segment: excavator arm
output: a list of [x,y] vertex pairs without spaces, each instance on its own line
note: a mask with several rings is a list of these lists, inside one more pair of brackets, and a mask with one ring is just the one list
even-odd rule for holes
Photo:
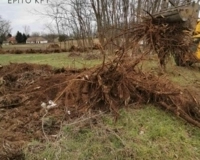
[[193,30],[195,30],[198,17],[199,11],[199,4],[194,2],[179,6],[175,6],[175,4],[170,0],[168,3],[172,4],[167,8],[161,9],[158,13],[154,13],[153,16],[156,19],[161,19],[167,22],[184,22],[186,26],[187,27]]
[[193,55],[190,54],[183,62],[183,59],[179,57],[174,58],[177,65],[184,65],[185,62],[189,62],[189,64],[196,63],[198,60],[200,63],[200,21],[198,21],[199,10],[200,8],[199,4],[195,2],[191,2],[180,6],[175,6],[175,2],[174,4],[172,0],[166,0],[165,3],[169,3],[163,8],[161,6],[161,10],[157,13],[154,13],[152,16],[154,19],[164,21],[162,22],[173,23],[180,22],[184,27],[187,32],[191,33],[191,38],[194,38],[192,39],[197,41],[196,42],[194,45],[191,46],[196,46],[194,50],[195,54]]

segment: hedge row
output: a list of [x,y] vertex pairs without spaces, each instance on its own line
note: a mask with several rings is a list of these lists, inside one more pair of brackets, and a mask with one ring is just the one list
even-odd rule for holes
[[10,50],[0,50],[0,53],[3,54],[9,53],[12,54],[22,54],[26,53],[30,54],[35,53],[46,53],[46,54],[50,53],[54,53],[67,52],[67,50],[65,49],[29,49],[23,50],[17,49],[14,49]]

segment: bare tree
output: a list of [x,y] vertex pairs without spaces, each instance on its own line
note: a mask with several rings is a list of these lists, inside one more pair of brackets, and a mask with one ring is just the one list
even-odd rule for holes
[[103,13],[102,15],[103,9],[102,4],[104,0],[90,0],[92,8],[94,12],[96,20],[97,30],[98,37],[101,44],[104,44],[104,38],[105,38],[103,26]]
[[31,36],[36,37],[40,36],[40,33],[38,32],[32,32]]
[[30,26],[26,25],[23,26],[25,35],[29,35],[30,33]]
[[47,8],[45,15],[51,18],[52,22],[48,27],[51,31],[55,32],[59,35],[73,35],[74,38],[78,40],[78,45],[84,47],[88,45],[92,44],[92,38],[94,34],[96,34],[101,44],[106,44],[109,39],[113,39],[113,41],[118,47],[122,39],[127,46],[129,42],[129,38],[125,33],[123,38],[111,38],[114,37],[119,37],[116,35],[120,34],[120,31],[125,31],[129,29],[133,23],[137,23],[141,21],[142,17],[152,15],[155,13],[159,12],[164,8],[173,7],[173,5],[181,5],[193,2],[190,0],[150,0],[146,1],[138,0],[79,0],[68,0],[70,1],[63,0],[53,1],[51,0]]
[[4,20],[0,15],[0,49],[2,46],[3,41],[7,38],[5,37],[10,33],[11,29],[10,22],[6,20]]

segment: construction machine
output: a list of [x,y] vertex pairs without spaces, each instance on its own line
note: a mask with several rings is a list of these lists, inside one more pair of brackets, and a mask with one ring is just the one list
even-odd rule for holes
[[182,5],[176,6],[175,3],[174,4],[172,0],[165,0],[165,4],[163,9],[162,6],[160,10],[158,13],[154,13],[153,16],[153,18],[158,19],[165,19],[165,21],[170,23],[177,22],[181,22],[185,27],[187,31],[190,34],[193,41],[193,45],[191,46],[193,51],[193,55],[183,57],[185,58],[183,60],[182,57],[177,56],[174,58],[177,65],[180,66],[188,64],[190,65],[194,63],[199,63],[200,61],[200,20],[198,20],[199,12],[200,7],[198,3],[194,2],[189,2]]
[[195,56],[198,62],[199,60],[200,62],[200,19],[198,19],[197,22],[195,30],[192,37],[193,37],[194,44],[195,43],[199,44],[197,46],[197,48],[195,54]]

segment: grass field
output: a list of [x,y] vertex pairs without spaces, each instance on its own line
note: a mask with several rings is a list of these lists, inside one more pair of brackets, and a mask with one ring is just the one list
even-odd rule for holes
[[[3,50],[9,50],[18,49],[22,50],[31,49],[47,49],[47,47],[52,43],[49,43],[45,44],[23,44],[7,45],[3,45]],[[57,42],[57,44],[59,44],[62,49],[68,49],[73,45],[78,46],[78,44],[77,40],[70,40],[66,41],[65,45],[64,42]],[[96,37],[95,39],[93,39],[94,44],[95,43],[99,43],[99,41]]]
[[[54,142],[41,143],[33,140],[28,146],[25,146],[24,150],[25,156],[27,160],[80,160],[86,160],[90,159],[95,160],[152,160],[164,160],[162,159],[171,160],[200,160],[200,129],[191,125],[168,112],[151,105],[138,106],[133,104],[128,107],[130,108],[120,110],[120,116],[117,122],[114,121],[113,116],[109,113],[99,113],[96,115],[90,115],[77,119],[76,121],[69,124],[63,124],[59,135]],[[75,65],[73,58],[69,58],[65,52],[60,54],[30,54],[12,55],[8,54],[4,55],[0,55],[0,64],[5,65],[14,62],[21,63],[19,62],[46,64],[49,64],[55,67],[79,67],[88,66],[90,67],[101,62],[98,60],[88,61],[84,61],[80,58],[75,58]],[[184,87],[191,86],[195,83],[200,85],[199,81],[200,77],[199,67],[185,68],[175,66],[173,62],[169,62],[165,76],[174,82]],[[144,71],[153,72],[159,75],[157,62],[153,60],[150,61],[144,61],[141,65]]]
[[65,67],[72,68],[76,68],[91,67],[102,62],[99,60],[83,60],[83,58],[75,57],[68,57],[68,53],[54,53],[50,54],[4,54],[0,55],[0,64],[2,65],[6,65],[10,63],[29,63],[44,64],[48,64],[53,66],[54,67],[58,68]]
[[103,114],[97,118],[97,124],[92,125],[93,118],[80,120],[75,124],[67,125],[69,124],[63,125],[63,126],[59,140],[48,144],[44,144],[37,142],[32,142],[25,150],[27,160],[28,159],[47,159],[52,160],[56,159],[63,160],[72,160],[70,159],[79,160],[77,159],[84,160],[90,159],[95,160],[115,160],[113,159],[122,160],[138,160],[142,159],[147,160],[177,159],[184,160],[198,160],[200,157],[200,130],[178,119],[172,115],[156,108],[153,106],[141,106],[141,109],[134,109],[135,105],[131,105],[129,110],[121,110],[120,114],[121,116],[119,120],[115,123],[111,115],[107,114]]
[[18,49],[22,50],[31,49],[46,49],[46,46],[47,48],[49,44],[17,44],[13,45],[5,45],[3,46],[3,50],[7,50]]

